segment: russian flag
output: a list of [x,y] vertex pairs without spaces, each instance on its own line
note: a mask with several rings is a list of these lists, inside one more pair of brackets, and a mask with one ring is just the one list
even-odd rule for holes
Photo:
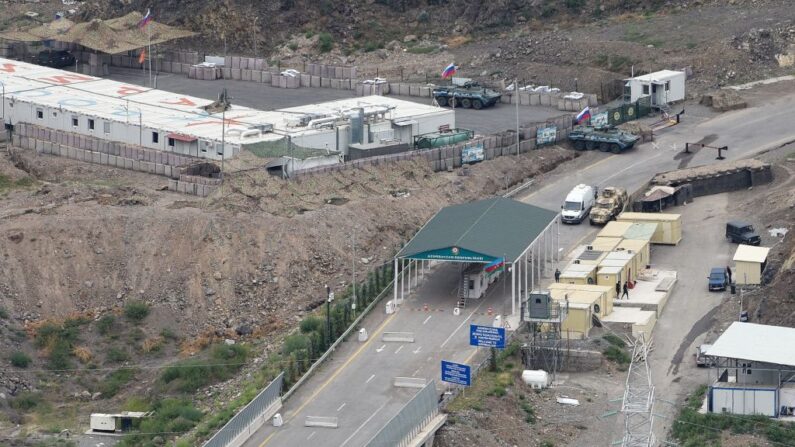
[[486,273],[490,274],[500,270],[504,267],[504,258],[497,258],[486,266],[485,269]]
[[587,120],[590,120],[591,116],[591,114],[589,106],[587,106],[576,116],[575,120],[577,124],[581,124],[583,122]]
[[138,27],[141,28],[145,27],[148,23],[152,21],[153,18],[151,14],[151,10],[147,8],[147,12],[146,14],[138,23]]
[[445,79],[454,75],[457,71],[458,67],[453,64],[455,63],[451,63],[442,71],[441,75],[442,79]]

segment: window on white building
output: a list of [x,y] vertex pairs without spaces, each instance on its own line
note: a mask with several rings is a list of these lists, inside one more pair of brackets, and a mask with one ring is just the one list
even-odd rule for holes
[[111,132],[111,126],[110,122],[103,122],[103,130],[105,134],[110,134]]
[[173,138],[168,138],[168,146],[173,148],[175,145],[175,139]]
[[643,85],[642,90],[642,91],[644,95],[648,95],[649,93],[649,85]]
[[77,116],[72,116],[72,126],[74,127],[78,127],[79,124],[79,120]]
[[88,119],[88,129],[90,130],[94,130],[95,128],[95,120],[93,119]]
[[159,133],[157,132],[152,132],[152,143],[159,143]]
[[43,119],[43,109],[39,108],[37,108],[36,111],[36,115],[38,119]]

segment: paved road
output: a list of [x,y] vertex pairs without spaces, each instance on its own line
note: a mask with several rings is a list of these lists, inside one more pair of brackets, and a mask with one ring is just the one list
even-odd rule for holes
[[[264,427],[244,444],[248,447],[284,445],[354,446],[363,445],[401,406],[414,393],[392,388],[391,378],[400,375],[431,378],[438,377],[440,358],[467,362],[474,352],[467,346],[466,319],[452,318],[449,312],[455,300],[450,294],[455,285],[455,266],[441,266],[422,285],[418,297],[406,303],[401,311],[388,317],[377,311],[363,324],[371,333],[368,343],[349,342],[343,345],[329,363],[287,402],[283,411],[289,422],[277,432],[270,426]],[[556,210],[567,192],[578,183],[621,186],[631,190],[638,188],[657,172],[715,162],[715,153],[704,149],[685,159],[680,154],[685,142],[696,142],[706,137],[715,138],[713,145],[729,145],[728,159],[738,159],[764,148],[782,144],[795,138],[789,113],[795,102],[795,94],[790,93],[750,109],[727,113],[716,117],[696,107],[686,115],[685,123],[661,133],[654,144],[645,144],[625,154],[609,155],[598,153],[586,154],[581,160],[590,164],[572,173],[568,163],[539,181],[538,188],[523,195],[520,200]],[[702,233],[715,231],[701,214],[691,213],[688,207],[683,242],[678,248],[654,248],[653,261],[674,266],[682,273],[679,284],[658,324],[656,349],[651,360],[655,385],[667,393],[669,399],[677,399],[688,392],[689,380],[683,385],[673,369],[668,370],[672,359],[684,344],[685,353],[692,341],[689,332],[719,301],[718,295],[704,294],[704,272],[712,260],[721,263],[726,250],[715,237],[703,237]],[[561,247],[571,249],[597,230],[585,224],[561,228]],[[340,429],[311,429],[301,426],[305,415],[340,417]],[[383,330],[394,331],[415,331],[418,343],[399,345],[379,342]],[[481,304],[500,310],[499,284]],[[446,311],[427,314],[411,310],[425,303]],[[474,322],[488,323],[492,318],[476,313],[470,316]],[[681,373],[689,372],[687,365],[680,365]],[[710,260],[706,261],[694,256],[703,254]],[[718,200],[710,204],[721,207]],[[694,293],[682,293],[694,289]]]
[[[206,81],[189,79],[182,75],[172,74],[163,74],[158,77],[157,85],[160,89],[213,100],[225,87],[232,98],[233,103],[262,110],[273,110],[354,97],[354,91],[344,90],[310,88],[288,89],[276,88],[266,84],[229,80]],[[456,109],[457,126],[474,130],[479,133],[488,134],[515,128],[516,118],[516,108],[509,105],[499,104],[494,107],[478,111],[471,109]],[[539,121],[566,113],[550,107],[519,107],[519,119],[521,123]],[[144,75],[141,70],[118,68],[114,67],[109,78],[121,82],[126,82],[138,85],[148,85],[148,75]],[[413,102],[430,104],[430,98],[398,97]]]

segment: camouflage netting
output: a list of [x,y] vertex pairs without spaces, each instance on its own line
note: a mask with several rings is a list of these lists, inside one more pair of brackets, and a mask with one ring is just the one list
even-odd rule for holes
[[0,38],[19,41],[30,41],[53,40],[78,44],[91,49],[110,54],[117,54],[145,47],[150,44],[158,44],[181,38],[192,36],[196,33],[151,21],[145,30],[139,29],[138,24],[143,16],[137,12],[133,12],[124,16],[104,21],[97,19],[91,21],[76,24],[67,19],[59,19],[49,23],[26,30],[12,31],[0,34]]

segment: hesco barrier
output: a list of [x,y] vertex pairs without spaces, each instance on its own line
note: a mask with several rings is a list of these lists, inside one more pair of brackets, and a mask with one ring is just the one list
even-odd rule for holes
[[367,443],[367,447],[406,447],[412,440],[439,412],[435,381],[432,380],[421,390]]
[[[231,419],[202,446],[207,447],[226,447],[238,442],[242,443],[251,433],[257,429],[273,415],[267,413],[275,413],[281,405],[281,400],[280,396],[282,388],[284,373],[281,373],[247,405]],[[247,435],[242,441],[237,438]]]

